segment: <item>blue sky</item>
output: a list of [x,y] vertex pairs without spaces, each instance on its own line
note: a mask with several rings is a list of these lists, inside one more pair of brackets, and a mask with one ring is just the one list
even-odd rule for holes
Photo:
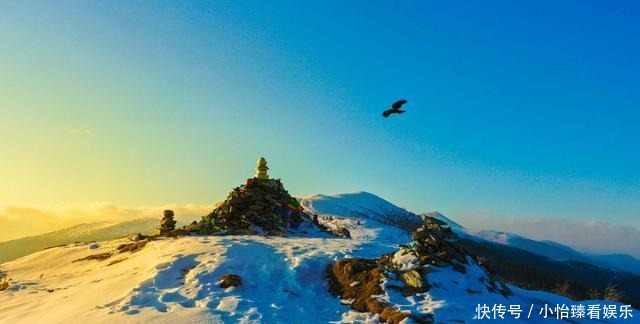
[[[619,1],[457,2],[324,1],[316,3],[249,1],[173,2],[152,1],[16,2],[0,3],[0,86],[7,91],[0,99],[0,139],[3,149],[0,165],[0,200],[30,204],[68,204],[107,201],[125,205],[213,203],[252,174],[256,159],[263,155],[269,160],[272,176],[281,177],[291,193],[299,195],[367,190],[416,212],[438,210],[452,217],[548,218],[569,221],[598,220],[640,228],[640,110],[640,41],[640,3]],[[407,113],[384,120],[379,114],[398,98],[408,98]]]

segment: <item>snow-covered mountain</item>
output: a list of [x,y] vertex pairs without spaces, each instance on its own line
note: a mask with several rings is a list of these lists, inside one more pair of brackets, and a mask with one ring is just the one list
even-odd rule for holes
[[301,198],[300,202],[307,212],[311,213],[336,215],[342,217],[371,219],[379,223],[391,225],[410,231],[414,229],[422,223],[421,219],[418,215],[397,206],[371,193],[362,191],[358,192],[332,195],[325,195],[319,194]]
[[[177,238],[159,238],[148,242],[125,238],[99,242],[74,243],[44,250],[0,265],[0,270],[10,281],[7,289],[0,292],[0,323],[244,323],[380,323],[379,314],[355,312],[350,306],[353,301],[340,299],[329,293],[325,270],[333,262],[347,258],[376,258],[389,253],[402,270],[416,269],[418,260],[398,246],[412,241],[409,233],[402,227],[406,220],[413,222],[417,216],[378,197],[363,192],[332,196],[317,195],[300,200],[307,211],[318,214],[319,221],[326,226],[349,229],[351,239],[333,237],[321,232],[303,232],[287,237],[241,236],[185,236]],[[545,292],[525,290],[495,282],[490,275],[471,258],[467,256],[464,270],[450,266],[426,266],[422,271],[430,288],[427,292],[406,296],[396,287],[404,283],[389,275],[379,284],[385,293],[374,297],[400,311],[413,314],[402,323],[420,322],[419,318],[431,318],[437,323],[461,323],[489,317],[502,316],[511,323],[516,315],[535,323],[546,323],[545,315],[555,317],[556,313],[546,308],[580,306],[585,308],[608,305],[618,310],[629,309],[626,305],[609,301],[573,301],[561,296]],[[241,277],[242,285],[235,287],[220,288],[220,276],[232,273]],[[458,228],[463,228],[442,215],[430,214]],[[632,320],[600,319],[604,323],[628,323]],[[638,310],[630,309],[633,319],[640,317]],[[393,223],[390,214],[403,221]]]

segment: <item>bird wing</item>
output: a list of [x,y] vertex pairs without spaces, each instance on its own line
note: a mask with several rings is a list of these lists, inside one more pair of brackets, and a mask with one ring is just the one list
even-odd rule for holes
[[386,118],[387,117],[392,113],[392,110],[390,109],[385,111],[382,114],[382,116]]
[[392,104],[392,108],[395,109],[400,109],[406,102],[407,104],[407,100],[403,99],[401,99]]

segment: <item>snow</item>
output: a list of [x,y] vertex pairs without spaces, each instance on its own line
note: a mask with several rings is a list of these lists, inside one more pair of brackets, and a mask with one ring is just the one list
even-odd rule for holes
[[[142,251],[118,254],[105,261],[71,262],[87,255],[112,251],[120,244],[127,243],[127,239],[104,242],[97,249],[89,250],[85,244],[54,248],[4,264],[1,269],[8,272],[14,283],[13,290],[0,294],[0,322],[23,323],[37,322],[46,313],[51,322],[81,322],[102,323],[124,320],[128,322],[173,322],[169,313],[178,313],[202,319],[241,322],[273,322],[285,316],[294,321],[304,321],[310,312],[318,315],[321,321],[339,320],[349,308],[328,293],[323,272],[327,263],[350,254],[356,241],[341,239],[241,237],[189,237],[151,241]],[[216,284],[220,276],[228,273],[239,274],[243,280],[243,286],[225,289],[219,288]],[[121,262],[108,266],[110,259],[126,258]]]
[[[2,265],[1,269],[12,277],[13,289],[0,294],[0,322],[21,323],[38,322],[44,313],[51,322],[75,322],[108,323],[120,321],[129,323],[148,322],[225,322],[266,323],[279,322],[284,318],[291,322],[371,323],[377,316],[356,315],[339,299],[329,294],[324,272],[326,266],[333,261],[347,257],[373,257],[396,250],[400,244],[408,239],[408,232],[390,227],[386,227],[369,220],[358,220],[322,215],[321,221],[328,226],[346,227],[352,232],[352,240],[330,237],[323,233],[312,232],[307,235],[286,238],[255,236],[199,236],[154,240],[138,252],[116,254],[107,260],[71,262],[90,255],[114,251],[118,245],[133,242],[128,238],[96,243],[81,243],[48,249]],[[231,273],[242,276],[242,286],[223,289],[217,286],[219,276]],[[113,260],[123,260],[112,265],[107,265]]]
[[[405,231],[350,212],[356,210],[395,210],[397,216],[402,210],[372,195],[359,193],[339,197],[317,196],[301,200],[306,209],[319,214],[319,221],[329,227],[348,228],[353,239],[336,238],[314,231],[289,237],[239,236],[195,236],[154,240],[137,252],[115,253],[107,260],[72,261],[92,255],[113,252],[120,244],[134,242],[128,238],[92,243],[78,243],[44,250],[1,265],[0,269],[11,278],[12,288],[0,293],[0,323],[62,323],[286,323],[379,323],[380,316],[351,310],[349,304],[354,301],[343,300],[329,294],[324,270],[331,262],[347,257],[376,257],[383,253],[395,253],[393,260],[406,270],[416,267],[418,259],[411,253],[404,253],[398,246],[410,242],[410,235]],[[484,270],[469,259],[466,275],[449,268],[427,267],[427,279],[432,288],[426,293],[405,298],[395,286],[400,286],[399,278],[389,278],[382,283],[385,293],[380,297],[402,310],[434,315],[437,323],[474,320],[478,304],[520,304],[524,308],[533,303],[538,304],[577,303],[560,296],[510,287],[515,295],[507,297],[488,289],[489,281]],[[236,274],[242,278],[242,285],[225,289],[218,286],[219,277],[225,274]],[[635,320],[640,315],[634,310]],[[538,317],[533,322],[544,322]]]
[[[536,323],[544,323],[549,320],[544,318],[539,312],[544,305],[551,307],[558,305],[602,305],[615,305],[619,307],[620,303],[608,301],[573,301],[565,297],[540,291],[530,291],[507,285],[514,295],[507,296],[491,291],[488,277],[483,268],[474,263],[472,259],[468,258],[467,273],[463,274],[454,270],[450,267],[441,268],[432,266],[428,266],[427,280],[431,286],[428,292],[405,298],[396,287],[401,285],[399,279],[392,278],[384,282],[386,294],[383,299],[395,305],[401,310],[412,311],[425,314],[433,314],[437,323],[459,323],[477,320],[477,313],[476,308],[480,305],[487,305],[491,308],[495,305],[504,305],[507,309],[512,305],[518,305],[523,310],[520,320]],[[627,323],[633,320],[615,319],[601,319],[601,323]],[[525,318],[532,304],[534,310],[529,319]],[[508,313],[504,316],[504,320],[516,321]],[[636,317],[639,312],[635,311]],[[548,315],[555,318],[555,315]]]
[[386,224],[396,226],[406,224],[419,224],[422,222],[420,217],[381,198],[370,193],[361,191],[362,192],[349,193],[333,195],[315,195],[303,198],[300,201],[301,205],[310,213],[327,214],[343,217],[347,217],[355,219],[370,219],[382,224]]
[[400,271],[408,271],[413,269],[417,267],[418,257],[414,253],[405,251],[402,249],[396,252],[393,257],[392,261],[397,265]]
[[380,317],[378,314],[364,313],[357,312],[353,311],[349,311],[343,314],[341,320],[338,322],[331,322],[334,323],[349,323],[370,324],[376,324],[380,323]]

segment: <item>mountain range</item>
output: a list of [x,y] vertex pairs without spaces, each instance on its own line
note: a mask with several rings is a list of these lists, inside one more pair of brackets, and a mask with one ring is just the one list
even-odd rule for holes
[[[424,224],[423,217],[438,219],[459,236],[458,244],[473,255],[465,261],[466,266],[424,266],[429,291],[410,296],[403,295],[396,289],[407,279],[389,276],[381,284],[383,295],[375,297],[397,310],[411,315],[404,323],[434,320],[438,323],[464,322],[479,318],[477,307],[482,304],[527,305],[612,305],[622,310],[626,303],[638,308],[640,277],[622,270],[623,266],[633,270],[638,260],[628,256],[594,256],[579,252],[558,243],[534,241],[517,235],[488,230],[473,232],[438,212],[417,215],[365,191],[335,195],[315,195],[298,199],[306,213],[318,215],[319,223],[328,228],[343,228],[349,230],[351,239],[336,238],[310,231],[302,231],[289,237],[235,236],[191,236],[140,241],[129,234],[153,232],[159,219],[140,219],[118,224],[108,223],[82,224],[51,233],[0,243],[0,273],[12,283],[0,293],[0,322],[27,323],[40,320],[46,312],[48,321],[73,323],[150,322],[223,322],[266,323],[287,321],[310,323],[379,323],[381,315],[353,310],[353,300],[337,299],[328,293],[324,270],[336,261],[351,258],[355,260],[387,260],[403,271],[416,268],[418,259],[406,250],[416,228]],[[611,282],[623,283],[621,303],[604,299],[609,295],[600,294],[591,298],[574,295],[572,289],[604,291]],[[243,279],[242,287],[218,288],[220,275],[234,273]],[[534,322],[545,322],[539,313],[530,319]],[[361,282],[353,281],[350,286],[358,286]]]

